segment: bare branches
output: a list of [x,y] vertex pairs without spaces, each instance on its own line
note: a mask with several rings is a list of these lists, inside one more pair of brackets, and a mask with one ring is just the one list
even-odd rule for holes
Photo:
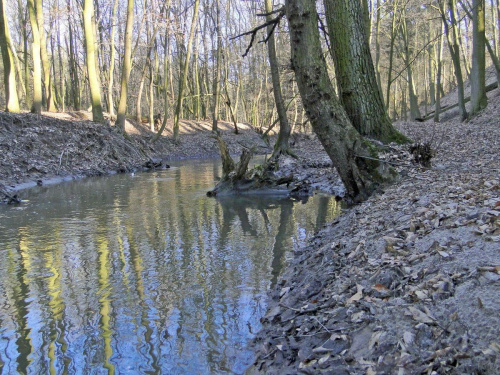
[[268,21],[263,24],[257,26],[251,30],[230,38],[230,41],[247,35],[251,35],[250,42],[242,57],[246,57],[253,45],[257,32],[262,29],[268,26],[272,25],[272,29],[265,38],[261,42],[267,43],[270,37],[281,20],[285,15],[284,7],[275,10],[271,12],[263,14],[258,14],[258,16],[265,16],[273,14],[277,14],[276,17]]

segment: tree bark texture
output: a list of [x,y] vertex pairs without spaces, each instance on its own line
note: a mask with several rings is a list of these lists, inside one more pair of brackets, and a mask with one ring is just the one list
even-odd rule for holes
[[336,98],[333,86],[328,75],[326,62],[323,56],[319,37],[318,18],[314,0],[286,0],[286,12],[290,29],[291,61],[304,107],[315,132],[338,172],[345,186],[347,195],[355,199],[365,199],[369,194],[373,184],[376,171],[377,163],[370,163],[362,156],[369,156],[363,139],[350,122],[346,112]]
[[352,123],[360,134],[376,138],[384,141],[401,140],[405,138],[393,127],[384,107],[383,99],[376,80],[375,72],[368,42],[365,13],[361,1],[339,0],[324,0],[328,28],[332,46],[337,80],[340,99]]

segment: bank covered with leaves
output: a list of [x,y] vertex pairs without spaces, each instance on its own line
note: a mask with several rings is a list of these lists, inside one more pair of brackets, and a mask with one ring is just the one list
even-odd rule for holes
[[436,153],[431,168],[414,167],[403,154],[392,158],[393,166],[400,171],[401,180],[349,210],[317,234],[308,247],[299,250],[273,293],[269,310],[262,320],[263,327],[253,344],[257,353],[255,363],[246,373],[279,374],[493,374],[500,373],[500,187],[500,130],[497,120],[500,114],[499,100],[490,103],[491,109],[466,123],[452,121],[441,124],[421,123],[401,123],[399,129],[413,139],[430,141]]

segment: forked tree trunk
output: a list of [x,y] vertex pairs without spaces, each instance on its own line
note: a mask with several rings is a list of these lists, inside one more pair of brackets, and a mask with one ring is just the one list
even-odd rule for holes
[[314,130],[337,170],[345,186],[347,195],[356,200],[365,199],[370,193],[377,178],[377,171],[378,163],[365,158],[370,156],[365,142],[358,132],[352,125],[345,111],[336,98],[333,86],[328,75],[326,62],[323,56],[319,35],[317,14],[314,0],[286,0],[286,12],[290,28],[291,62],[294,71],[304,107]]
[[125,32],[123,65],[122,66],[121,85],[120,98],[117,117],[117,126],[124,131],[125,127],[127,104],[127,98],[128,82],[130,74],[132,61],[131,62],[132,48],[132,38],[134,14],[134,0],[127,0],[127,18]]

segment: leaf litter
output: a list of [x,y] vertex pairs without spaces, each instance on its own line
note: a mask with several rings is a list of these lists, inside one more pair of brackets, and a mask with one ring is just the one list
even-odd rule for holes
[[[423,142],[434,140],[432,146],[436,152],[429,169],[415,166],[406,146],[390,145],[384,159],[395,161],[401,179],[360,205],[348,209],[333,223],[327,225],[312,239],[307,247],[294,252],[294,258],[271,295],[270,308],[287,305],[262,319],[262,329],[252,343],[256,356],[247,374],[496,374],[500,373],[500,185],[500,90],[492,93],[488,108],[467,123],[451,120],[440,124],[411,122],[397,124],[399,129],[416,141]],[[312,300],[316,301],[314,311],[295,310]],[[278,353],[272,353],[277,344],[283,349]],[[318,285],[317,289],[311,290],[309,285]],[[323,351],[329,344],[332,350]]]

